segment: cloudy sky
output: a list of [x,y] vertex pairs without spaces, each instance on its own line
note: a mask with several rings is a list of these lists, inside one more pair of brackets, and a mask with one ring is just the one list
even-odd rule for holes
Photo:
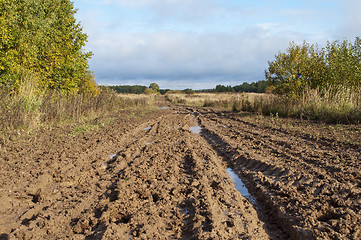
[[78,11],[76,17],[83,27],[83,31],[89,35],[86,50],[92,51],[94,55],[90,61],[90,67],[96,77],[98,84],[105,85],[148,85],[152,82],[158,83],[161,88],[180,89],[190,88],[195,89],[213,88],[218,84],[235,85],[264,79],[264,71],[277,53],[286,49],[291,41],[317,43],[321,46],[330,41],[348,39],[353,41],[356,36],[360,36],[361,16],[361,1],[357,0],[73,0]]

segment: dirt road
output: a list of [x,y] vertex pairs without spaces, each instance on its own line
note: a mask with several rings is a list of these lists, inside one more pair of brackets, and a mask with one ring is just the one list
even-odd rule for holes
[[[36,139],[30,138],[22,142],[10,144],[1,147],[0,208],[0,239],[250,239],[361,239],[361,190],[360,149],[358,145],[346,144],[315,125],[311,131],[319,131],[321,135],[300,131],[308,124],[301,121],[285,129],[273,122],[254,116],[244,116],[203,108],[173,107],[150,113],[143,117],[130,117],[123,113],[113,124],[96,131],[85,133],[73,138],[55,131],[45,133]],[[257,199],[242,196],[227,173],[227,168],[232,169],[247,185],[249,192]]]

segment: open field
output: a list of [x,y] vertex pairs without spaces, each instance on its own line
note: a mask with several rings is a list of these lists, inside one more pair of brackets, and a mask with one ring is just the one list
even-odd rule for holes
[[[361,216],[360,125],[326,125],[303,120],[282,119],[249,114],[238,114],[211,108],[187,107],[169,105],[168,109],[160,109],[145,113],[139,110],[123,111],[113,116],[114,122],[94,130],[73,134],[73,130],[60,127],[1,146],[0,165],[0,239],[214,239],[361,239]],[[241,196],[227,172],[230,168],[243,180],[252,196]]]
[[289,117],[313,120],[330,123],[339,123],[348,124],[361,122],[361,94],[360,90],[347,88],[337,88],[323,91],[316,89],[306,89],[300,93],[298,97],[290,97],[286,95],[280,95],[257,93],[209,93],[183,94],[167,93],[166,98],[171,102],[178,105],[189,106],[196,106],[213,107],[224,110],[231,110],[235,112],[242,112],[242,111],[259,113],[268,116],[276,116]]
[[176,104],[181,105],[194,106],[215,107],[220,108],[226,110],[231,110],[236,107],[243,102],[248,101],[249,104],[254,105],[255,102],[265,101],[270,99],[271,95],[264,94],[260,93],[201,93],[191,94],[171,93],[167,93],[166,96],[169,101]]

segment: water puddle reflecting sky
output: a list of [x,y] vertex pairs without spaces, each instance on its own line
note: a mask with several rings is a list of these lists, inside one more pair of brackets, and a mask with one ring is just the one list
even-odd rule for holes
[[191,126],[190,128],[190,132],[191,131],[196,134],[200,134],[202,128],[199,126]]
[[247,188],[240,178],[239,178],[237,174],[236,175],[230,167],[229,169],[228,167],[227,172],[231,180],[235,185],[236,189],[241,193],[241,195],[245,197],[251,204],[255,204],[256,199],[255,198],[254,196],[250,194]]

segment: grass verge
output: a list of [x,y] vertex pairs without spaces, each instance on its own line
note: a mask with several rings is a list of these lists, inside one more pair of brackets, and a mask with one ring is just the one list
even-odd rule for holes
[[321,121],[327,123],[338,124],[336,123],[349,124],[355,123],[357,124],[361,122],[361,90],[351,89],[342,87],[337,89],[332,89],[328,91],[322,91],[315,89],[307,89],[301,93],[298,98],[290,98],[286,96],[267,94],[245,93],[224,93],[176,94],[174,93],[166,95],[167,100],[175,104],[191,106],[202,106],[219,108],[236,112],[254,112],[269,116],[282,117],[291,117],[304,119]]
[[24,133],[30,133],[37,129],[66,124],[74,127],[72,134],[75,136],[83,132],[95,130],[112,121],[108,119],[112,113],[124,110],[141,108],[142,112],[151,111],[159,100],[159,95],[121,95],[117,94],[109,88],[101,87],[98,95],[94,96],[87,94],[75,93],[77,94],[63,94],[53,91],[41,91],[36,86],[37,79],[31,77],[22,83],[16,93],[4,87],[0,91],[0,140],[3,144],[10,136],[22,135]]

